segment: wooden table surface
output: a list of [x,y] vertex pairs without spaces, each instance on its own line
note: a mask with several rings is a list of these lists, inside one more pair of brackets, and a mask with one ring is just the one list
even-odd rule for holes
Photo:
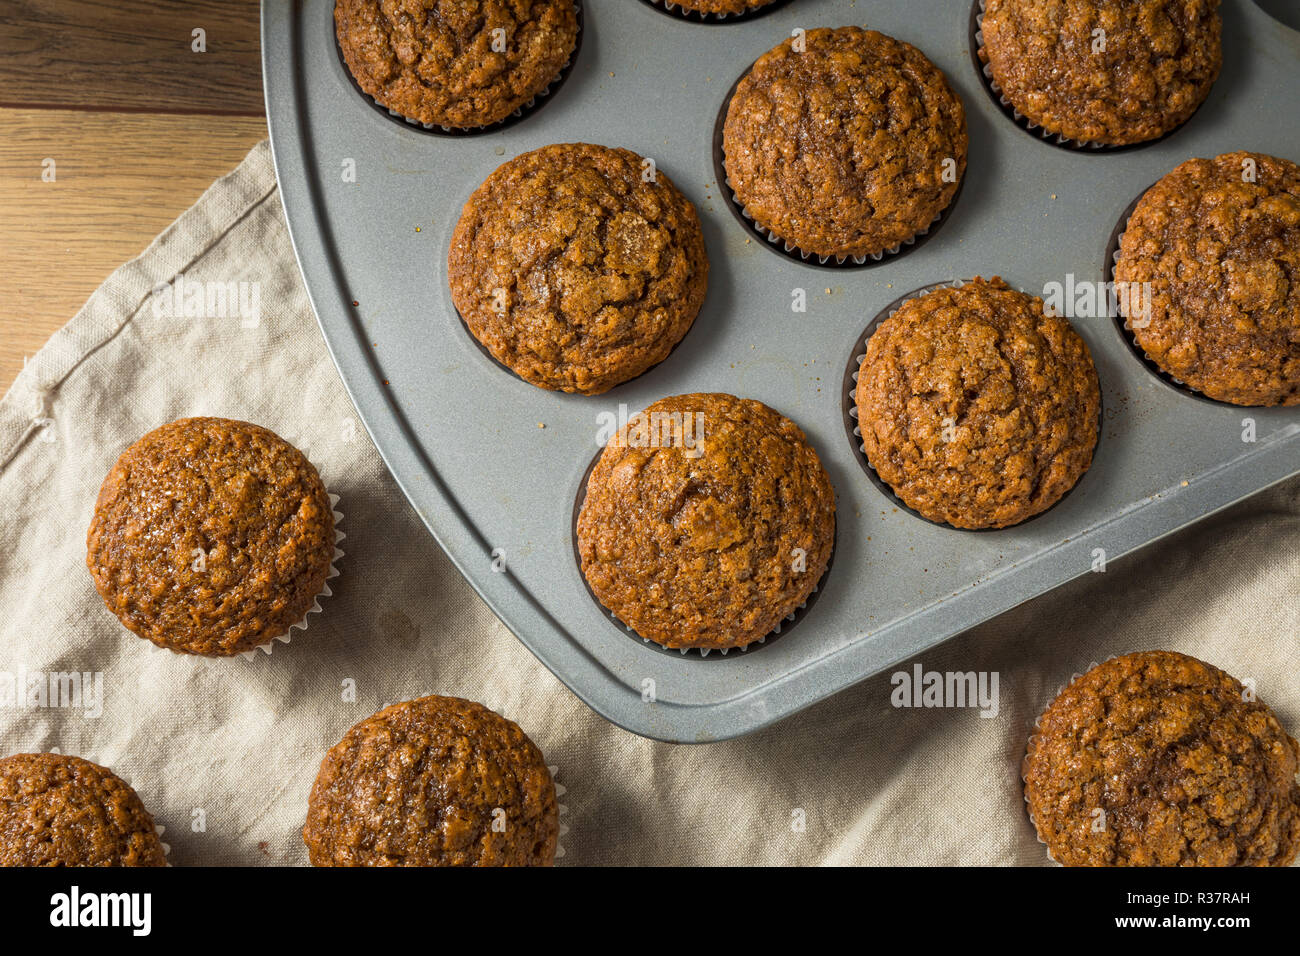
[[156,235],[199,197],[212,181],[233,168],[266,133],[261,77],[258,4],[253,0],[99,0],[0,0],[0,394],[7,390],[29,356],[74,315],[97,286],[119,265],[141,252]]

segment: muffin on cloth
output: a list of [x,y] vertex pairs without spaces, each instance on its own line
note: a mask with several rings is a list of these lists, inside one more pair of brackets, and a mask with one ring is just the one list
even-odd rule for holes
[[1023,763],[1026,802],[1039,835],[1056,861],[1070,866],[1286,866],[1295,860],[1300,844],[1300,787],[1296,783],[1300,745],[1286,733],[1272,712],[1231,675],[1192,657],[1168,651],[1148,651],[1115,658],[1076,678],[1041,715]]
[[540,751],[517,725],[477,703],[457,698],[431,696],[393,705],[352,727],[324,758],[311,792],[303,838],[314,866],[547,866],[554,862],[559,832],[557,790]]
[[1090,467],[1098,435],[1100,399],[1098,379],[1087,345],[1064,318],[1046,315],[1042,300],[1015,290],[998,277],[974,280],[959,287],[944,286],[907,301],[872,332],[859,371],[855,397],[864,453],[876,472],[908,506],[930,520],[965,529],[1002,528],[1025,520],[1054,505]]
[[1077,142],[1122,145],[1156,139],[1184,123],[1205,100],[1222,64],[1218,0],[986,0],[981,28],[983,43],[978,50],[1002,96],[1034,125]]
[[262,426],[222,418],[189,418],[172,422],[146,434],[123,453],[102,484],[87,537],[87,564],[102,599],[129,630],[168,650],[210,656],[228,656],[249,651],[282,636],[302,621],[324,589],[334,556],[335,532],[331,502],[318,473],[300,451]]
[[968,140],[963,105],[942,72],[915,47],[880,33],[855,27],[813,29],[787,40],[759,58],[739,82],[727,108],[722,147],[727,181],[743,211],[764,229],[804,255],[842,258],[877,256],[926,231],[953,199],[965,170]]
[[571,59],[579,29],[573,0],[337,0],[335,7],[336,35],[346,64],[362,90],[383,106],[421,124],[463,129],[489,125],[506,118],[548,88]]
[[1240,150],[1209,159],[1188,159],[1156,183],[1139,201],[1125,227],[1114,272],[1116,283],[1150,284],[1150,295],[1138,297],[1146,314],[1124,316],[1136,342],[1163,371],[1211,398],[1239,405],[1267,406],[1300,404],[1300,168],[1293,161]]
[[448,256],[448,273],[453,302],[470,331],[496,359],[530,383],[548,389],[597,394],[638,375],[664,359],[694,323],[706,294],[708,265],[700,223],[694,206],[654,164],[627,150],[579,143],[551,145],[523,154],[501,165],[468,199],[453,233]]
[[581,569],[595,597],[635,634],[669,648],[725,649],[743,647],[765,637],[809,598],[829,564],[835,533],[835,495],[827,473],[799,427],[762,403],[725,394],[690,394],[661,399],[633,417],[605,447],[589,477],[576,528]]
[[166,866],[165,852],[152,819],[133,789],[109,770],[79,757],[48,753],[22,753],[0,759],[0,866],[52,866],[75,867],[108,866]]

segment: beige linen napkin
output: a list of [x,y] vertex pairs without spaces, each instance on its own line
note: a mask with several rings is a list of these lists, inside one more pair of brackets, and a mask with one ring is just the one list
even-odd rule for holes
[[[1187,652],[1249,678],[1293,734],[1300,732],[1300,483],[1292,481],[947,643],[920,659],[925,670],[998,672],[1001,705],[995,718],[971,709],[896,709],[889,674],[877,676],[776,726],[741,740],[693,747],[656,744],[613,727],[580,703],[501,625],[452,566],[402,497],[356,417],[319,335],[291,250],[265,142],[134,260],[121,267],[32,361],[0,404],[0,753],[57,749],[108,765],[132,782],[165,831],[174,864],[304,864],[300,834],[308,792],[323,754],[350,726],[387,703],[435,692],[477,699],[521,724],[557,768],[565,808],[562,864],[779,863],[1042,864],[1048,861],[1024,813],[1018,764],[1035,717],[1060,686],[1092,663],[1133,649],[1166,648]],[[268,657],[210,660],[167,653],[128,633],[102,605],[84,563],[85,535],[100,482],[124,447],[158,424],[191,414],[235,417],[265,425],[304,449],[341,502],[344,558],[322,613]],[[159,316],[150,291],[180,274],[193,281],[260,282],[260,320]],[[79,707],[30,706],[3,696],[5,677],[73,671],[102,675],[102,701],[82,700]]]

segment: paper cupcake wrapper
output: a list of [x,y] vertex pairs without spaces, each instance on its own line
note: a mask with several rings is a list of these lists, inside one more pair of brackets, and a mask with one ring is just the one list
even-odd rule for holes
[[574,46],[567,61],[546,86],[526,102],[504,117],[491,123],[477,126],[459,127],[436,123],[425,123],[407,116],[391,108],[363,90],[348,66],[335,30],[334,45],[342,68],[355,90],[378,110],[412,128],[435,135],[455,136],[472,136],[498,131],[523,119],[544,104],[546,98],[558,89],[568,76],[581,48],[584,30],[583,9],[581,0],[574,0],[577,28]]
[[[846,432],[855,456],[869,479],[895,506],[917,518],[942,528],[967,533],[1006,531],[1021,527],[1053,510],[1069,495],[1078,482],[1049,507],[1015,524],[1004,527],[959,528],[946,522],[929,518],[909,506],[879,474],[869,458],[862,437],[856,395],[861,365],[867,354],[867,343],[881,324],[890,318],[906,303],[938,289],[949,288],[959,289],[972,280],[960,279],[933,283],[903,295],[887,306],[870,322],[856,341],[843,380],[843,413]],[[1094,464],[1104,425],[1104,400],[1099,387],[1098,429],[1097,442],[1093,450]]]
[[971,47],[972,57],[986,89],[1003,110],[1018,126],[1050,144],[1071,150],[1094,153],[1124,151],[1144,147],[1158,142],[1180,129],[1191,117],[1157,137],[1132,143],[1108,143],[1074,139],[1051,131],[1029,119],[1006,97],[1000,86],[993,78],[991,65],[983,59],[984,44],[982,28],[986,0],[974,0],[970,25]]
[[786,5],[791,0],[772,0],[765,4],[736,13],[714,13],[695,10],[680,3],[674,3],[669,0],[642,0],[648,5],[663,13],[688,22],[715,25],[733,24],[755,19],[772,12]]
[[[89,761],[107,769],[132,790],[139,800],[139,795],[131,778],[125,774],[113,768],[112,763],[101,760],[98,756],[90,757],[83,754],[76,754],[79,758]],[[166,860],[165,865],[170,868],[173,864],[169,860],[171,845],[162,839],[166,829],[163,825],[155,823],[154,830],[158,837]],[[43,752],[64,755],[60,747],[52,747]],[[151,819],[154,814],[150,813]]]
[[309,623],[309,615],[321,612],[320,598],[333,596],[328,582],[340,575],[335,563],[345,554],[337,545],[347,536],[338,528],[344,517],[337,507],[339,496],[326,491],[331,505],[334,528],[333,556],[324,582],[313,603],[300,621],[292,625],[285,633],[275,636],[247,651],[240,652],[238,656],[248,660],[256,659],[259,651],[270,656],[276,643],[291,643],[292,631],[296,629],[306,630]]
[[744,652],[767,644],[789,631],[804,618],[819,594],[830,573],[838,540],[838,521],[836,525],[832,545],[826,566],[813,588],[803,600],[779,621],[773,629],[763,636],[743,646],[726,648],[700,647],[670,648],[641,635],[602,603],[591,588],[583,572],[578,542],[577,523],[585,497],[589,478],[604,451],[601,447],[588,466],[579,484],[572,515],[571,534],[576,569],[588,595],[599,611],[610,620],[619,631],[661,653],[706,658],[715,651],[724,658],[732,651]]
[[555,857],[556,862],[567,854],[562,844],[563,837],[569,832],[570,828],[563,822],[563,817],[569,813],[568,807],[559,799],[567,792],[567,788],[558,781],[559,765],[548,765],[548,770],[551,774],[557,800],[557,812],[558,830]]

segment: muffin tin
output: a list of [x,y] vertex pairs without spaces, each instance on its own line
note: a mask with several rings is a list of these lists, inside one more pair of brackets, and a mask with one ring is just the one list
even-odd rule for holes
[[[263,4],[262,46],[268,115],[282,200],[309,294],[339,372],[393,475],[442,547],[509,628],[582,699],[611,721],[641,735],[676,742],[717,741],[761,728],[1092,569],[1095,548],[1109,561],[1300,471],[1300,409],[1241,408],[1197,399],[1168,386],[1135,355],[1111,316],[1071,320],[1094,352],[1106,421],[1093,467],[1057,507],[1019,526],[976,534],[937,526],[904,511],[866,478],[844,426],[841,392],[845,367],[868,321],[902,293],[935,283],[995,274],[1036,295],[1051,281],[1104,281],[1107,240],[1133,197],[1186,158],[1248,148],[1300,161],[1300,36],[1247,0],[1224,0],[1224,70],[1202,108],[1181,129],[1146,147],[1115,152],[1066,150],[1025,134],[990,98],[970,56],[968,6],[945,0],[794,0],[760,17],[719,24],[694,23],[630,0],[584,0],[584,43],[563,86],[518,123],[475,136],[433,137],[377,110],[359,94],[335,52],[331,0]],[[838,498],[836,551],[816,600],[787,635],[727,656],[666,653],[630,636],[591,600],[573,555],[572,512],[606,415],[632,414],[666,394],[721,390],[767,403],[802,426],[831,474]],[[446,280],[447,243],[465,198],[502,162],[531,148],[572,140],[623,146],[655,159],[699,209],[711,262],[710,291],[697,323],[666,361],[634,380],[596,397],[544,392],[511,376],[482,353],[454,313]],[[944,71],[966,106],[971,146],[962,197],[923,246],[859,270],[790,259],[737,220],[715,171],[714,122],[734,80],[794,29],[857,23],[914,43]],[[405,667],[441,652],[432,638]],[[805,289],[807,312],[792,312],[792,295]],[[1126,561],[1106,573],[1142,574],[1143,568]],[[1246,418],[1255,422],[1256,442],[1241,440]],[[346,160],[355,161],[355,183],[341,176]]]

